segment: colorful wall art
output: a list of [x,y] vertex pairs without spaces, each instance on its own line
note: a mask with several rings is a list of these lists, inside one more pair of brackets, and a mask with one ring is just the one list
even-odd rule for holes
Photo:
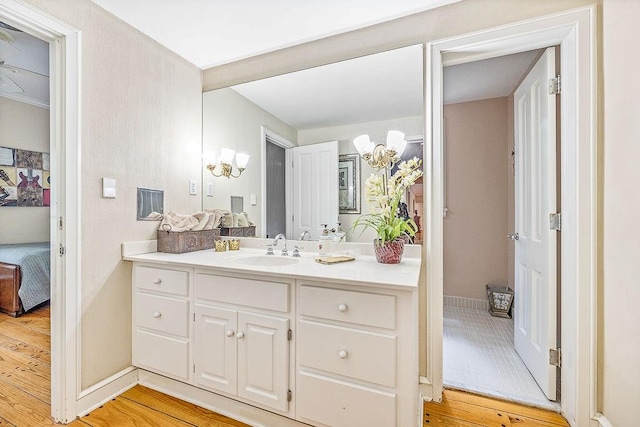
[[0,207],[35,207],[50,206],[50,165],[49,153],[45,153],[6,147],[0,147]]

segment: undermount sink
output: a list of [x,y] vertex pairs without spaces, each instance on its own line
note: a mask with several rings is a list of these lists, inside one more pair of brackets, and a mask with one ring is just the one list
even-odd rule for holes
[[249,256],[244,256],[238,257],[233,259],[232,262],[239,264],[245,265],[262,266],[283,266],[295,264],[299,262],[300,258],[295,258],[283,256],[273,255],[251,255]]

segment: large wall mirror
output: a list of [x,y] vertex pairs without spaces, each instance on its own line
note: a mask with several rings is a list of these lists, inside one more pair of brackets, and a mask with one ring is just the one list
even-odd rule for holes
[[[368,213],[363,183],[373,171],[365,161],[358,160],[357,166],[346,170],[344,160],[357,152],[351,141],[360,134],[368,134],[374,142],[384,143],[388,129],[404,132],[413,152],[421,153],[424,130],[423,95],[423,49],[421,44],[203,93],[203,208],[230,209],[230,197],[243,197],[245,213],[256,226],[257,237],[271,237],[284,232],[289,239],[298,239],[302,231],[308,231],[312,239],[317,239],[324,223],[333,229],[339,221],[347,231],[359,215]],[[224,148],[249,155],[249,160],[241,175],[235,156],[230,177],[216,177],[205,166],[219,161]],[[359,231],[346,235],[349,241],[371,241],[374,235],[368,231],[361,235]],[[421,185],[409,204],[409,209],[422,212]],[[339,173],[357,172],[359,176],[341,180]],[[358,193],[361,201],[357,207],[352,198]],[[222,167],[217,167],[213,172],[220,176]]]

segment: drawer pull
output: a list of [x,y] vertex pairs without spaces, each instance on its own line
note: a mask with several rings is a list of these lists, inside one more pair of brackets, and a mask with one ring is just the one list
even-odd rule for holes
[[226,332],[226,336],[229,337],[233,337],[235,333],[233,330],[229,330]]
[[241,331],[237,333],[237,338],[239,339],[243,339],[244,337],[244,332]]
[[157,285],[161,284],[162,280],[159,278],[156,279],[152,282]]
[[155,312],[153,315],[154,318],[160,318],[162,315],[162,313],[160,312]]
[[343,313],[347,311],[348,308],[346,304],[340,304],[338,307],[338,311],[343,312]]
[[344,359],[346,359],[348,355],[348,352],[345,350],[340,350],[338,354],[339,358]]

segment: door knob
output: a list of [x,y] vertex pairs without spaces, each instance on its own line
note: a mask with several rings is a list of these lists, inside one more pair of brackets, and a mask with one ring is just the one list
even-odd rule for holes
[[346,359],[348,355],[348,352],[344,350],[340,350],[338,354],[339,358],[344,359]]
[[233,337],[235,333],[233,330],[229,330],[226,332],[226,336],[229,337]]
[[154,318],[160,318],[162,315],[162,313],[160,312],[155,312],[153,315]]
[[508,239],[515,241],[519,240],[519,233],[515,233],[511,234],[507,234]]
[[243,339],[244,337],[244,332],[241,331],[236,334],[238,335],[236,335],[238,339]]
[[346,304],[340,304],[338,307],[338,311],[342,312],[346,312],[348,308]]

